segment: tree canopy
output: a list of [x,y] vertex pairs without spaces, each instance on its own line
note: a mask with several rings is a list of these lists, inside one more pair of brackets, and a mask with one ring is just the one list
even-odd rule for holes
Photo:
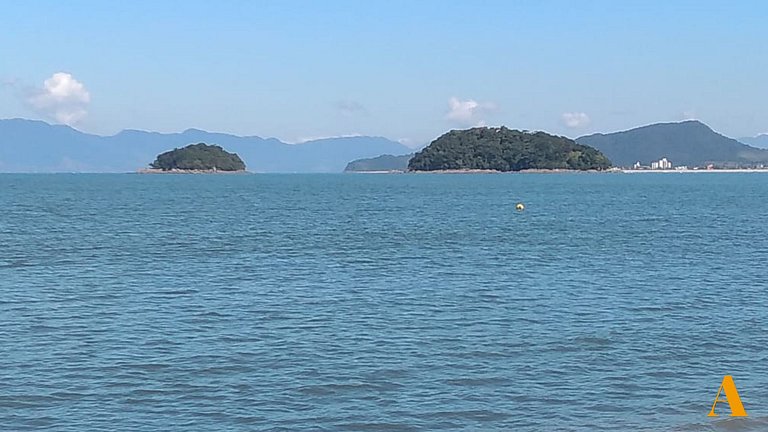
[[176,169],[181,170],[206,170],[229,171],[240,171],[245,170],[245,164],[237,154],[227,152],[220,147],[215,145],[208,145],[204,143],[198,143],[163,153],[157,156],[156,160],[150,164],[151,168],[167,171]]
[[600,170],[609,168],[612,164],[602,153],[591,147],[579,144],[566,137],[555,136],[542,132],[532,132],[513,130],[503,127],[496,128],[478,127],[466,130],[453,130],[434,140],[430,145],[419,152],[409,161],[408,169],[416,171],[451,170],[472,169],[506,171],[518,171],[528,169],[549,169]]

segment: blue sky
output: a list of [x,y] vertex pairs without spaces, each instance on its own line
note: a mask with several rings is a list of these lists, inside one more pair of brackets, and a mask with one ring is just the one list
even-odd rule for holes
[[728,136],[750,136],[768,131],[768,2],[760,1],[445,1],[125,1],[0,1],[0,118],[25,117],[68,123],[83,131],[109,135],[127,128],[172,132],[192,127],[245,135],[273,136],[293,142],[314,137],[359,134],[384,136],[413,145],[424,144],[449,129],[484,124],[551,132],[574,137],[597,131],[615,131],[649,123],[697,118]]

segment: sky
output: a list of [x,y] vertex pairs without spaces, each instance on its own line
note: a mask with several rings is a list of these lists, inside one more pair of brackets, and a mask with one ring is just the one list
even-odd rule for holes
[[312,138],[361,134],[387,137],[413,147],[424,145],[447,130],[483,125],[545,131],[570,137],[621,130],[656,122],[698,119],[731,137],[752,136],[768,131],[768,1],[589,1],[520,0],[320,1],[82,1],[0,0],[0,118],[29,118],[70,125],[83,131],[107,136],[128,128],[172,133],[192,128],[300,142]]

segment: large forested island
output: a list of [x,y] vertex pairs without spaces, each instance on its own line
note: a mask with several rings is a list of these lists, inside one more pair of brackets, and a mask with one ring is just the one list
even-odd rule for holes
[[203,143],[199,143],[176,149],[158,155],[155,161],[149,165],[154,170],[164,172],[241,172],[245,170],[245,164],[237,154],[228,152],[216,145],[210,145]]
[[441,136],[415,155],[409,162],[408,167],[410,171],[479,170],[488,170],[505,172],[537,169],[546,170],[602,170],[610,167],[611,163],[602,153],[591,147],[579,144],[565,137],[555,136],[542,132],[533,132],[514,130],[503,127],[492,128],[486,127],[479,127],[466,130],[453,130]]

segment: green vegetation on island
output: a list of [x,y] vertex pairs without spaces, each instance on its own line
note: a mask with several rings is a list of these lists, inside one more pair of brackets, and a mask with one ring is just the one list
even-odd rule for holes
[[203,143],[189,145],[183,148],[178,148],[158,155],[155,161],[149,165],[153,169],[165,171],[173,171],[177,170],[186,171],[221,171],[226,172],[241,171],[245,171],[245,164],[237,154],[228,152],[216,145],[208,145]]
[[388,155],[383,155],[371,158],[358,159],[348,163],[344,171],[347,172],[372,172],[395,171],[406,171],[408,167],[408,162],[413,156],[413,154],[409,154],[398,156]]
[[639,161],[644,166],[663,157],[667,158],[676,166],[704,167],[710,164],[722,168],[756,167],[768,163],[768,150],[751,147],[736,140],[721,135],[699,121],[691,120],[682,122],[654,124],[625,131],[606,134],[594,134],[578,138],[576,142],[598,148],[617,166],[629,167]]
[[611,163],[600,151],[585,145],[581,145],[566,137],[555,136],[542,132],[532,132],[513,130],[503,127],[496,128],[478,127],[466,130],[453,130],[436,139],[427,147],[419,152],[409,161],[408,168],[413,171],[461,170],[477,170],[516,171],[532,169],[599,170],[610,168]]

